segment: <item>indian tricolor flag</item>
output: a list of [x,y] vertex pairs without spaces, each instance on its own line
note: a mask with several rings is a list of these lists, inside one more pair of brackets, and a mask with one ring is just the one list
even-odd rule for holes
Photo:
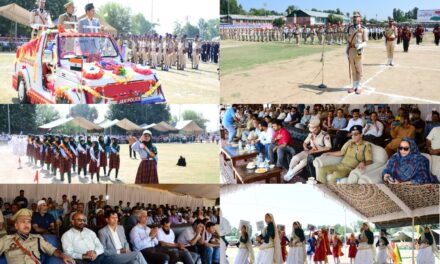
[[391,244],[393,250],[392,255],[393,253],[393,263],[397,264],[401,264],[402,262],[402,261],[399,248],[398,249],[397,243],[396,245],[393,241]]
[[75,71],[82,71],[83,63],[83,62],[82,58],[71,58],[69,59],[70,63],[70,70]]

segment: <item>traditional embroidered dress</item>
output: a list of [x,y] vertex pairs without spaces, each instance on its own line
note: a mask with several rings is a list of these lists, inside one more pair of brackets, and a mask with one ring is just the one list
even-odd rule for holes
[[245,225],[246,231],[243,236],[240,236],[240,240],[239,249],[234,262],[236,264],[251,264],[255,263],[254,251],[253,250],[252,243],[251,239],[249,235],[250,234],[250,230],[249,226]]
[[301,228],[296,228],[292,233],[288,257],[286,263],[287,264],[304,264],[306,261],[306,247],[305,242],[306,244],[304,232]]

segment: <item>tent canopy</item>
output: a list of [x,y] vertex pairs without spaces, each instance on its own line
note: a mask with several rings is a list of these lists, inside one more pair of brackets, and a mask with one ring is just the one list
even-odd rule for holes
[[13,3],[14,4],[11,4],[0,7],[0,16],[2,16],[8,19],[23,25],[28,26],[29,26],[30,20],[30,12],[17,4]]
[[93,123],[82,117],[69,117],[67,118],[62,118],[49,123],[41,126],[38,128],[43,129],[53,129],[53,128],[65,125],[68,123],[72,122],[76,125],[80,126],[80,127],[89,131],[98,131],[103,129],[99,126]]
[[149,185],[142,185],[147,188],[152,188],[164,190],[171,192],[176,193],[183,195],[186,194],[190,195],[194,197],[211,199],[215,199],[219,197],[219,193],[220,189],[219,185],[213,184],[187,184],[189,185],[181,184],[147,184]]
[[130,131],[138,130],[142,130],[143,128],[137,125],[128,119],[126,118],[122,119],[124,120],[113,119],[115,120],[109,120],[107,119],[98,124],[98,125],[104,129],[107,129],[113,126],[117,126],[125,130]]
[[141,127],[144,129],[153,129],[160,132],[176,132],[179,130],[175,128],[167,123],[163,121],[157,124],[155,123],[153,123],[149,125],[142,125]]
[[[103,16],[99,16],[98,14],[95,14],[95,17],[99,19],[100,23],[100,24],[104,26],[104,30],[106,33],[113,34],[117,34],[117,30],[106,21]],[[84,14],[78,17],[78,21],[86,17],[86,14]]]
[[184,132],[191,133],[202,133],[204,130],[198,126],[196,122],[192,120],[186,120],[182,121],[178,121],[175,125],[174,127],[179,130]]
[[439,223],[439,185],[425,185],[421,186],[415,185],[406,186],[401,184],[397,185],[373,184],[339,184],[337,185],[315,185],[327,195],[341,203],[346,207],[350,209],[361,217],[371,222],[375,223],[378,228],[388,228],[406,226],[411,225],[413,217],[416,225],[420,224]]

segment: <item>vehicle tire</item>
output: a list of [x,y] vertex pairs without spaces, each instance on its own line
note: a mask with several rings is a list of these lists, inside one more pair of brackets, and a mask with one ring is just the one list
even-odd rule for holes
[[18,99],[20,104],[27,104],[29,103],[27,95],[27,90],[26,83],[23,78],[24,77],[20,76],[18,78],[17,85],[18,95]]

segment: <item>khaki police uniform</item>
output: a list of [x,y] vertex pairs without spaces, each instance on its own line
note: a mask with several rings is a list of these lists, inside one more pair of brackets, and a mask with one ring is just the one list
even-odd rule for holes
[[[348,176],[352,170],[354,170],[361,162],[365,162],[372,161],[372,148],[371,144],[363,140],[357,144],[350,140],[342,147],[341,151],[344,155],[344,156],[340,164],[335,165],[331,165],[322,167],[318,172],[317,176],[317,180],[322,183],[336,184],[337,179],[344,178]],[[330,179],[327,181],[327,175],[331,175]]]

